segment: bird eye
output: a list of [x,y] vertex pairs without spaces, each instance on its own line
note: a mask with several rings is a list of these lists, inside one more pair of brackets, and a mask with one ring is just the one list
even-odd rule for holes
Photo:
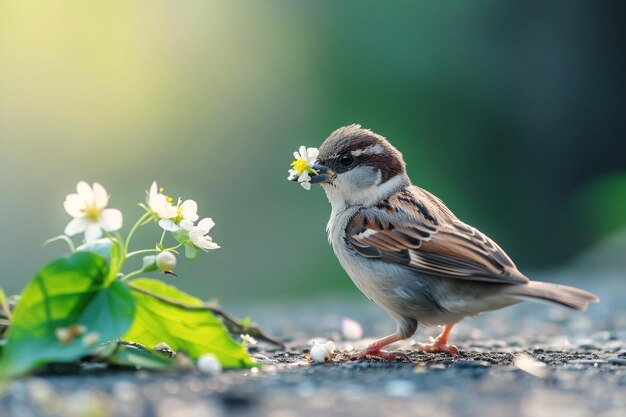
[[352,165],[353,161],[354,163],[354,158],[352,155],[348,154],[343,154],[340,158],[339,160],[340,164],[347,167],[348,166]]

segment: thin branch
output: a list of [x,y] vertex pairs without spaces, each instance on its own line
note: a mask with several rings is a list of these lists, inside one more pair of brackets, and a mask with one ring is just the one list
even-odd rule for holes
[[264,332],[255,324],[245,326],[239,322],[236,318],[227,313],[218,306],[212,306],[206,303],[199,305],[191,305],[168,298],[136,286],[132,284],[127,284],[131,289],[159,300],[175,307],[190,311],[208,311],[221,318],[223,323],[230,333],[235,335],[244,334],[248,334],[256,339],[265,341],[278,346],[284,349],[284,344],[269,336]]

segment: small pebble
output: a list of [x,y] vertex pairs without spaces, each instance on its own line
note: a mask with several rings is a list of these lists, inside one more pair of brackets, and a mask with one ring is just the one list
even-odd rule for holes
[[344,317],[341,321],[342,334],[345,339],[353,341],[361,339],[363,336],[363,331],[361,325],[356,321],[349,318]]
[[310,353],[311,359],[316,363],[323,363],[329,361],[331,358],[331,353],[328,348],[327,344],[314,344],[311,348]]
[[537,377],[542,378],[546,377],[549,372],[548,368],[545,363],[541,362],[526,354],[521,354],[516,356],[514,360],[514,365],[525,372]]
[[222,366],[219,360],[215,355],[211,354],[204,354],[199,357],[197,361],[197,367],[200,372],[207,374],[219,374],[222,370]]

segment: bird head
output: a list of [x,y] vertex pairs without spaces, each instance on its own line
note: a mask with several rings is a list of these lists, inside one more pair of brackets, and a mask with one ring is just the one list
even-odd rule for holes
[[322,184],[333,207],[352,205],[369,205],[387,197],[399,189],[410,184],[406,171],[406,166],[401,153],[383,137],[367,129],[363,129],[360,125],[353,124],[335,130],[324,142],[319,149],[318,163],[313,167],[319,174],[312,177],[310,182]]

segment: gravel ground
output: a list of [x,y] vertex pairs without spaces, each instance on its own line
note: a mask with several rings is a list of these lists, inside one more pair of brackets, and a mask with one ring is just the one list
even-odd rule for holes
[[393,347],[408,354],[410,361],[386,362],[377,360],[345,361],[338,354],[331,363],[310,364],[306,354],[314,341],[334,340],[340,351],[366,344],[370,339],[350,342],[343,340],[340,330],[341,316],[348,316],[361,322],[367,336],[378,337],[393,331],[393,323],[376,307],[365,302],[340,299],[291,304],[247,306],[242,311],[249,313],[271,333],[286,341],[287,348],[283,351],[261,343],[250,348],[252,355],[265,366],[261,370],[229,371],[213,376],[192,372],[149,373],[86,368],[75,374],[62,376],[40,375],[14,381],[4,386],[0,404],[0,417],[60,416],[67,417],[143,416],[148,417],[272,416],[277,417],[335,415],[377,416],[389,414],[423,416],[551,416],[626,416],[626,306],[624,300],[622,277],[600,288],[601,303],[593,306],[583,314],[546,305],[527,303],[464,321],[454,329],[451,341],[462,350],[459,356],[415,352],[414,343],[437,333],[437,329],[419,329],[413,340],[397,344]]

